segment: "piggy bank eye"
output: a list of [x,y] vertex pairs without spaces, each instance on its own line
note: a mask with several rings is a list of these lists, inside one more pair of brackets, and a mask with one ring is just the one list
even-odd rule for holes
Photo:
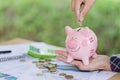
[[76,36],[75,39],[78,39]]

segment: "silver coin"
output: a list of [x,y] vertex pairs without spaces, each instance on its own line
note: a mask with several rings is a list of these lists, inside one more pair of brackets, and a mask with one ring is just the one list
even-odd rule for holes
[[39,62],[37,61],[32,61],[32,63],[36,64],[37,63]]
[[20,62],[26,62],[26,60],[25,59],[21,59]]
[[43,76],[45,74],[41,73],[37,73],[36,76]]
[[42,70],[42,73],[49,73],[49,70]]

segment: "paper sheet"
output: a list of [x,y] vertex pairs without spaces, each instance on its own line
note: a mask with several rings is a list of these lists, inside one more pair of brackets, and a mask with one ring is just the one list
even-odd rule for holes
[[[77,70],[77,68],[71,66],[71,65],[63,63],[63,62],[56,60],[55,60],[57,63],[59,65],[57,71],[59,71],[55,74],[45,73],[41,76],[36,76],[37,73],[42,73],[42,68],[41,70],[36,67],[35,64],[32,63],[32,61],[34,61],[38,60],[38,59],[30,57],[26,57],[26,62],[20,62],[20,60],[16,60],[4,62],[0,62],[0,72],[3,73],[12,75],[18,78],[16,79],[19,80],[67,80],[63,77],[59,76],[59,73],[64,73],[75,76],[73,80],[106,80],[115,74],[117,73],[107,71],[103,71],[99,72],[99,71],[88,72],[84,72]],[[0,46],[0,49],[7,49],[5,48],[18,51],[16,53],[17,54],[23,53],[27,53],[27,52],[29,45],[38,46],[36,47],[42,48],[40,47],[55,49],[60,49],[59,47],[51,46],[44,43],[34,43],[32,44],[26,44],[16,45],[10,46],[12,45],[4,46]],[[62,66],[62,67],[59,68],[59,66]],[[15,53],[13,54],[15,55]],[[1,80],[1,77],[0,79]]]

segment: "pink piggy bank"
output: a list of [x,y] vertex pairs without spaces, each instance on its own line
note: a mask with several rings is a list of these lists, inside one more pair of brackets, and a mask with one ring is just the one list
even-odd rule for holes
[[67,62],[71,62],[73,59],[82,60],[82,63],[83,61],[84,65],[88,65],[89,63],[89,59],[90,57],[94,58],[98,55],[96,54],[97,44],[97,38],[95,34],[92,30],[87,27],[82,27],[74,29],[70,28],[72,27],[66,26],[65,29],[67,35],[66,42],[66,48],[68,52],[67,61]]

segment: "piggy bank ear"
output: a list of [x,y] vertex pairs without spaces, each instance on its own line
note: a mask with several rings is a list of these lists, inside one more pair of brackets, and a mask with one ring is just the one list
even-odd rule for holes
[[90,36],[89,35],[89,28],[87,27],[85,27],[81,32],[82,35],[86,37]]
[[66,26],[65,29],[67,35],[68,35],[73,32],[73,30],[70,26]]

